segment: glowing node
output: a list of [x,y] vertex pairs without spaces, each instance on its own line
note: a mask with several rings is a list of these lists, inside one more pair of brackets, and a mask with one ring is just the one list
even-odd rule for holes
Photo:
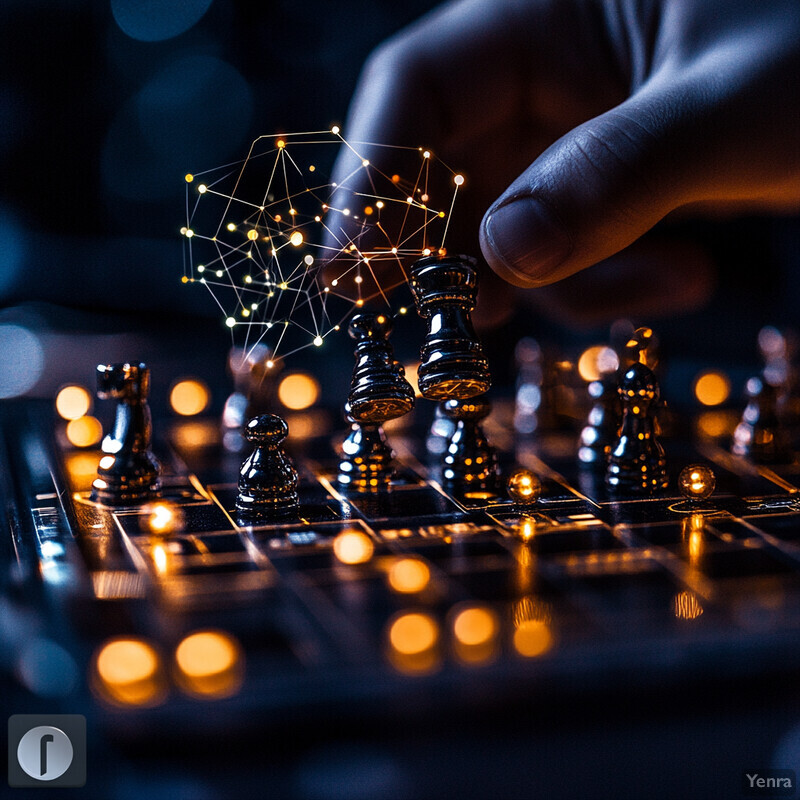
[[244,309],[241,309],[241,316],[245,317],[249,317],[250,313],[250,310],[246,308],[242,308]]
[[410,196],[406,198],[406,201],[408,204],[412,204],[414,202],[413,197]]
[[368,216],[371,216],[374,212],[373,208],[370,206],[366,206],[364,209],[364,214]]
[[187,230],[188,230],[185,226],[180,228],[180,234],[185,236]]
[[334,279],[331,281],[331,285],[334,287],[338,286],[338,279]]
[[307,254],[304,258],[304,262],[307,266],[311,266],[314,264],[314,260],[313,256]]
[[359,275],[354,278],[354,282],[357,284],[361,284],[363,281],[363,277]]
[[400,307],[398,311],[399,313],[399,314],[403,315],[407,313],[407,308],[405,307]]
[[216,274],[217,277],[222,277],[223,275],[223,271],[221,270],[217,270],[215,274]]
[[189,281],[189,279],[186,275],[182,276],[181,281],[183,283],[188,283]]
[[255,229],[253,229],[247,232],[247,238],[252,241],[254,241],[258,239],[259,235],[258,231]]
[[198,193],[202,194],[206,193],[208,187],[204,184],[200,184],[197,188]]
[[458,174],[454,176],[454,182],[456,186],[460,186],[463,185],[465,180],[463,175]]
[[430,151],[427,151],[427,150],[423,152],[423,158],[425,158],[427,159],[431,157],[431,155]]
[[205,266],[201,264],[197,266],[197,270],[199,273],[203,273],[205,270]]
[[365,159],[361,161],[363,167],[365,167],[369,166],[369,160]]
[[346,208],[344,208],[342,212],[343,215],[345,216],[349,216],[350,214],[350,209]]
[[188,238],[192,238],[194,236],[194,232],[191,228],[187,228],[184,235]]
[[284,290],[288,289],[288,284],[285,282],[283,282],[279,284],[279,288],[282,290]]
[[423,251],[423,255],[428,256],[432,253],[431,252],[430,248],[425,248]]
[[397,254],[398,250],[398,248],[396,247],[392,247],[391,250],[392,254]]
[[244,279],[244,281],[247,285],[248,284],[252,283],[252,276],[248,275],[246,275]]
[[233,222],[229,222],[226,227],[229,232],[232,232],[236,230],[236,226]]
[[194,179],[194,178],[193,174],[189,173],[188,172],[185,176],[185,182],[187,183],[191,183]]
[[252,303],[251,306],[251,310],[255,311],[256,310],[258,309],[258,303]]
[[339,134],[340,130],[339,126],[334,125],[331,129],[331,133],[335,135]]
[[290,208],[289,212],[290,216],[295,216],[297,213],[296,209],[294,208]]
[[290,242],[293,246],[298,247],[303,243],[304,239],[303,235],[300,231],[296,231],[291,234],[290,238]]
[[318,215],[317,214],[314,218],[315,223],[316,222],[320,222],[321,221],[321,217]]
[[233,328],[236,324],[236,320],[232,317],[228,317],[225,322],[228,327]]
[[322,345],[323,344],[323,340],[321,336],[316,336],[313,340],[313,344],[318,347]]
[[314,165],[309,165],[308,169],[309,169],[310,172],[314,172],[316,168]]
[[266,363],[266,365],[268,369],[272,369],[274,366],[274,361],[270,360],[269,359]]
[[375,204],[378,209],[382,209],[384,206],[384,202],[379,200]]
[[285,148],[285,141],[281,139],[277,140],[276,145],[279,149],[281,149]]
[[400,181],[400,176],[397,174],[393,174],[395,175],[392,175],[391,179],[393,183],[399,183]]
[[364,301],[363,299],[359,299],[355,302],[358,307],[362,307],[364,305]]

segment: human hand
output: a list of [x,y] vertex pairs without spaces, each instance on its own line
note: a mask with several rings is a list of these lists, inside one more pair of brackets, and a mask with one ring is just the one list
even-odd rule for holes
[[[664,312],[701,303],[713,287],[712,268],[705,253],[691,242],[643,235],[665,217],[704,217],[746,212],[786,213],[800,209],[800,7],[795,0],[665,0],[661,1],[531,0],[527,2],[462,0],[435,11],[381,46],[365,65],[344,131],[349,140],[424,145],[467,175],[467,190],[461,197],[448,249],[475,252],[478,229],[482,252],[495,273],[519,287],[548,287],[533,293],[543,306],[556,306],[592,321],[600,298],[616,301],[616,313],[649,313],[655,301]],[[337,161],[335,177],[351,172],[353,155],[345,150]],[[359,154],[375,160],[380,154],[367,148]],[[563,283],[558,282],[601,262],[597,267]]]

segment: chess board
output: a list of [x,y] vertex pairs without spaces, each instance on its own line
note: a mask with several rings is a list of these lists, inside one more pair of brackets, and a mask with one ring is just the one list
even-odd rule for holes
[[[683,434],[665,438],[671,488],[681,467],[698,460],[714,466],[718,488],[708,500],[692,504],[671,489],[649,498],[613,497],[600,476],[577,466],[574,435],[519,436],[511,431],[511,406],[500,399],[486,425],[506,473],[521,465],[542,477],[543,496],[523,514],[502,491],[449,491],[426,463],[424,425],[391,433],[399,464],[389,493],[363,494],[344,491],[337,482],[336,447],[344,433],[325,423],[290,447],[300,474],[300,519],[282,523],[243,525],[235,517],[236,475],[243,456],[221,448],[217,419],[160,423],[157,450],[163,465],[163,496],[156,502],[114,509],[91,502],[89,489],[100,454],[59,443],[50,402],[9,403],[2,410],[3,497],[11,518],[16,559],[47,611],[49,634],[76,658],[86,699],[106,726],[147,738],[175,729],[201,711],[207,731],[312,718],[324,708],[354,718],[439,713],[489,704],[496,709],[530,698],[591,694],[621,684],[659,693],[666,686],[750,679],[800,667],[800,464],[757,468],[712,440],[692,445]],[[151,671],[132,677],[118,674],[102,660],[120,641],[145,648]],[[198,633],[222,651],[221,666],[193,672],[179,656]]]

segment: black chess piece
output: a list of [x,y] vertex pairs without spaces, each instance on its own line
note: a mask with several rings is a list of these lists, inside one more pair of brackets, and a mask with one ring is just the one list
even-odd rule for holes
[[605,483],[613,490],[626,491],[635,494],[650,494],[665,488],[668,482],[664,452],[657,436],[656,408],[660,397],[659,385],[654,372],[645,364],[647,343],[652,333],[647,329],[639,329],[630,343],[631,347],[639,346],[640,360],[628,367],[621,379],[618,390],[623,410],[622,421],[618,439],[610,451]]
[[442,407],[443,413],[457,424],[448,444],[443,460],[442,478],[445,483],[463,488],[478,489],[494,489],[498,476],[498,464],[497,453],[489,443],[480,423],[490,414],[491,406],[486,397],[480,396],[461,400],[452,399],[445,402]]
[[124,505],[145,502],[160,494],[160,464],[151,450],[152,432],[152,417],[147,400],[150,388],[150,372],[146,364],[123,364],[101,365],[97,366],[97,396],[102,399],[113,399],[117,401],[113,429],[104,439],[101,446],[103,453],[92,488],[91,497],[93,501],[109,505]]
[[244,437],[255,446],[253,452],[245,459],[240,468],[236,509],[242,519],[246,521],[281,519],[296,516],[299,508],[298,488],[298,474],[289,458],[283,451],[281,444],[288,434],[288,427],[281,417],[270,413],[253,417],[244,428]]
[[342,446],[342,454],[339,464],[337,481],[342,487],[359,492],[379,492],[388,489],[393,471],[393,453],[387,441],[382,427],[376,424],[364,423],[357,423],[349,413],[349,408],[345,407],[346,417],[351,423],[351,430]]
[[578,455],[580,465],[592,469],[605,469],[613,445],[617,443],[621,420],[621,408],[617,377],[612,374],[607,374],[589,384],[588,391],[593,401],[586,423],[581,432]]
[[778,393],[775,387],[761,378],[754,377],[748,380],[746,387],[748,401],[741,419],[734,432],[731,447],[733,453],[747,458],[757,464],[778,464],[792,462],[793,456],[786,431],[779,419],[777,405]]
[[414,391],[404,376],[404,368],[394,358],[392,348],[387,339],[393,328],[391,318],[382,314],[361,314],[353,317],[349,326],[349,334],[357,342],[355,351],[356,359],[348,401],[349,413],[358,424],[381,424],[407,413],[414,407]]
[[434,400],[467,399],[485,393],[492,386],[488,365],[475,333],[470,315],[475,305],[477,294],[477,274],[474,259],[464,256],[437,256],[422,258],[411,269],[411,288],[419,314],[428,322],[428,332],[421,351],[421,365],[418,372],[419,390],[424,397]]

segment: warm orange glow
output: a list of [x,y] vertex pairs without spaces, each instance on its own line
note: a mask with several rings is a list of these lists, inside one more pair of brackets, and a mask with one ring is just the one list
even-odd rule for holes
[[124,638],[109,641],[103,646],[94,659],[94,670],[96,678],[96,687],[104,698],[121,705],[152,705],[164,698],[165,690],[161,669],[161,663],[158,654],[150,644],[140,639]]
[[247,232],[247,238],[252,241],[254,241],[258,239],[259,235],[257,230],[255,229],[251,229],[251,230]]
[[389,630],[389,640],[393,649],[399,654],[407,656],[418,655],[432,648],[438,641],[439,631],[437,623],[427,614],[413,612],[404,614],[395,619]]
[[88,391],[83,387],[76,385],[72,385],[62,388],[58,393],[56,399],[56,408],[59,415],[66,420],[75,420],[85,415],[89,411],[91,404],[91,397]]
[[300,231],[296,231],[291,234],[290,238],[290,242],[293,246],[298,247],[303,244],[304,239],[303,235]]
[[364,563],[370,560],[374,551],[374,545],[369,536],[359,530],[343,531],[334,539],[333,546],[334,554],[339,561],[345,564],[352,565]]
[[192,416],[200,413],[205,410],[209,403],[210,393],[206,385],[201,381],[194,379],[185,379],[174,384],[170,392],[170,406],[177,413],[184,416]]
[[515,650],[523,657],[535,657],[546,653],[552,646],[553,641],[551,631],[546,623],[539,620],[527,620],[520,623],[513,634],[513,643]]
[[732,435],[735,428],[739,421],[739,415],[735,411],[729,412],[717,410],[715,411],[704,411],[699,414],[696,422],[699,433],[712,438]]
[[686,620],[694,620],[703,614],[703,609],[696,597],[692,592],[684,591],[677,594],[673,599],[673,609],[675,617]]
[[617,370],[619,366],[619,360],[615,351],[609,347],[597,345],[589,348],[583,352],[578,361],[578,371],[582,378],[588,382],[599,380],[601,377]]
[[453,632],[459,643],[469,646],[476,646],[485,644],[490,641],[496,636],[498,629],[496,617],[492,611],[484,607],[472,607],[463,610],[456,616],[453,625]]
[[521,520],[517,528],[517,534],[522,541],[526,543],[530,542],[534,538],[536,531],[536,523],[534,519],[526,518]]
[[147,520],[150,530],[155,533],[164,533],[171,532],[181,527],[181,515],[178,509],[166,503],[158,503],[149,508],[150,513]]
[[726,375],[716,372],[707,372],[700,375],[696,378],[694,388],[695,396],[701,404],[708,406],[715,406],[724,403],[729,397],[731,388],[729,380]]
[[535,503],[541,495],[542,491],[542,485],[540,479],[532,471],[525,469],[520,469],[513,473],[509,478],[507,482],[507,491],[512,501],[523,506]]
[[278,391],[279,399],[284,406],[293,410],[301,410],[309,407],[315,403],[319,395],[319,384],[312,376],[302,373],[295,373],[286,376],[280,383]]
[[415,558],[401,558],[393,563],[388,574],[388,581],[392,589],[399,593],[414,593],[419,592],[426,588],[430,580],[430,569],[422,560]]
[[152,557],[156,572],[161,576],[163,576],[167,574],[169,570],[169,556],[166,549],[163,544],[156,544],[152,549]]
[[198,631],[183,639],[176,649],[175,660],[179,682],[184,689],[192,694],[209,698],[218,698],[232,695],[240,688],[242,681],[242,670],[243,660],[241,646],[231,635],[224,631]]
[[84,416],[77,419],[70,420],[66,428],[66,435],[69,442],[76,447],[88,447],[97,444],[102,437],[102,427],[100,422],[95,417],[89,416]]

